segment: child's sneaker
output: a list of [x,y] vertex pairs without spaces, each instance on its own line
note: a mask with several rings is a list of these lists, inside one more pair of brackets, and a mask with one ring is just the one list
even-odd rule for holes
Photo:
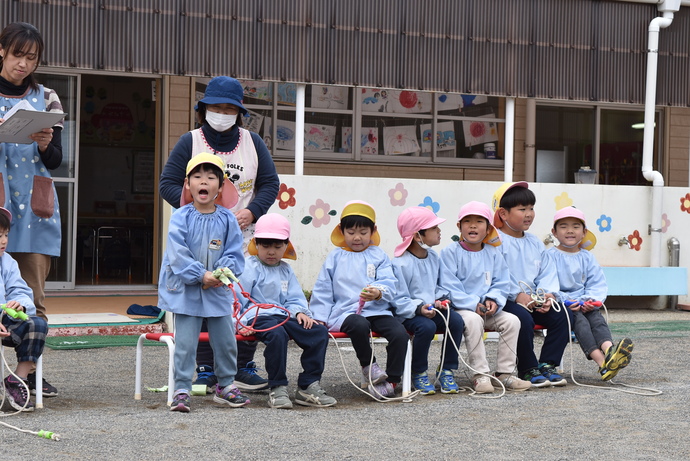
[[394,397],[395,391],[395,385],[387,381],[382,382],[374,385],[368,385],[368,392],[378,399],[390,397]]
[[435,394],[435,387],[430,381],[426,372],[422,373],[416,373],[412,374],[412,383],[415,389],[419,390],[421,395],[431,395]]
[[[56,387],[47,382],[45,378],[43,378],[41,387],[42,391],[42,395],[45,397],[54,397],[58,395],[58,391]],[[27,382],[29,386],[30,392],[32,395],[36,395],[36,373],[29,373],[27,376]]]
[[5,396],[12,407],[16,410],[27,412],[31,412],[34,411],[34,404],[29,401],[29,392],[23,381],[18,381],[15,377],[10,375],[3,381]]
[[197,379],[193,383],[193,385],[202,385],[206,386],[206,393],[210,394],[214,392],[218,381],[212,366],[208,365],[199,365],[196,369],[197,375]]
[[606,353],[603,367],[611,371],[615,370],[618,371],[628,365],[631,359],[631,353],[633,349],[633,342],[628,338],[624,338],[617,343],[616,345],[609,348]]
[[257,374],[258,369],[254,361],[250,361],[243,367],[239,368],[235,376],[234,384],[240,389],[246,391],[256,391],[263,390],[268,388],[268,381]]
[[289,397],[288,393],[287,386],[277,386],[270,389],[268,403],[270,408],[285,409],[290,409],[294,407]]
[[182,389],[175,392],[173,396],[173,400],[169,411],[190,412],[190,398],[189,394],[187,390]]
[[543,363],[539,365],[539,370],[544,377],[548,379],[548,380],[552,386],[564,386],[568,383],[565,378],[559,374],[555,365],[551,363]]
[[231,407],[235,408],[244,406],[250,403],[250,399],[243,395],[242,395],[237,387],[233,385],[229,385],[223,388],[218,385],[213,399],[214,402],[228,405]]
[[361,385],[362,388],[367,388],[371,384],[376,385],[382,383],[389,377],[379,366],[375,361],[372,365],[368,366],[362,367],[362,373],[363,377]]
[[545,376],[544,376],[539,368],[533,368],[523,373],[522,379],[530,382],[532,387],[538,388],[551,386],[552,384],[550,380]]
[[440,383],[441,393],[446,394],[455,394],[459,392],[459,387],[454,379],[453,371],[449,369],[443,369],[437,372],[437,377]]
[[496,375],[497,379],[502,383],[506,390],[517,392],[521,392],[529,389],[533,386],[529,381],[523,380],[513,375],[508,373]]
[[612,370],[607,369],[605,366],[601,366],[603,367],[599,367],[598,371],[603,381],[608,381],[615,377],[617,374],[619,370],[618,369]]
[[476,375],[473,379],[473,386],[475,393],[481,394],[492,393],[494,392],[494,389],[490,377],[483,375]]
[[295,397],[295,403],[305,406],[320,407],[329,407],[334,405],[338,402],[336,399],[326,394],[326,393],[320,386],[319,381],[314,381],[305,389],[297,389]]

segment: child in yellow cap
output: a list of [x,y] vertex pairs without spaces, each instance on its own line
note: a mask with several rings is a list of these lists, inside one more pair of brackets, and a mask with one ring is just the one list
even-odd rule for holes
[[[396,386],[400,383],[409,336],[402,324],[392,314],[389,303],[394,299],[396,282],[390,259],[378,246],[380,239],[375,222],[375,211],[367,202],[351,201],[343,209],[340,222],[332,232],[331,239],[337,248],[329,254],[319,274],[312,293],[310,307],[315,319],[325,324],[329,330],[347,333],[362,367],[362,387],[366,387],[377,398],[394,396]],[[370,344],[370,331],[376,332],[388,340],[386,372],[382,370],[377,363]]]

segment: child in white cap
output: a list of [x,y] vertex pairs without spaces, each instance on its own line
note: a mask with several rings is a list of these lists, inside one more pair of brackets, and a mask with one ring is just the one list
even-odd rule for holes
[[286,371],[288,342],[291,338],[303,351],[301,357],[302,371],[298,376],[298,388],[295,395],[295,403],[306,406],[323,407],[333,406],[337,403],[336,399],[326,394],[319,384],[325,365],[325,356],[329,338],[327,329],[313,319],[303,291],[290,265],[282,259],[296,259],[296,254],[290,239],[290,224],[284,216],[270,212],[257,220],[254,237],[248,247],[249,256],[241,281],[244,289],[256,303],[280,306],[289,312],[273,307],[266,309],[256,309],[250,300],[244,300],[242,310],[242,322],[255,328],[256,332],[249,327],[240,330],[241,335],[254,335],[265,344],[264,355],[270,391],[268,403],[270,407],[288,409],[293,406],[288,394],[288,381]]
[[507,390],[522,391],[531,388],[531,383],[521,380],[512,374],[516,369],[516,351],[520,322],[517,317],[502,310],[510,284],[508,269],[502,255],[495,246],[500,245],[500,238],[492,224],[492,211],[485,203],[473,201],[466,204],[460,209],[457,226],[461,233],[460,240],[442,249],[440,257],[441,261],[440,282],[441,287],[449,292],[452,307],[456,309],[465,322],[465,337],[470,366],[478,373],[473,376],[473,387],[477,393],[492,393],[494,387],[489,376],[490,370],[483,341],[484,326],[501,333],[498,345],[496,378],[501,381]]
[[[396,281],[390,260],[383,250],[378,247],[380,239],[375,222],[375,211],[367,202],[351,201],[346,204],[341,214],[341,221],[332,231],[331,240],[336,247],[328,256],[321,269],[313,290],[310,305],[315,319],[325,324],[330,331],[340,331],[348,334],[362,369],[362,384],[376,399],[394,396],[396,386],[401,382],[409,335],[398,319],[394,318],[389,304],[394,298]],[[388,340],[386,372],[377,365],[370,343],[370,334],[373,330]]]
[[[397,317],[401,319],[407,331],[414,334],[412,358],[412,379],[414,387],[423,395],[435,394],[435,386],[430,380],[427,373],[429,348],[437,331],[448,332],[458,347],[461,343],[464,326],[462,318],[456,311],[448,308],[449,300],[448,292],[443,290],[438,285],[439,269],[439,256],[431,247],[438,245],[441,239],[441,232],[438,225],[446,220],[436,216],[431,210],[425,207],[409,207],[398,216],[397,226],[403,241],[395,249],[395,257],[392,261],[394,273],[397,279],[396,295],[391,304]],[[441,392],[446,394],[459,392],[459,388],[454,379],[453,370],[457,370],[459,364],[458,353],[452,342],[446,339],[445,350],[441,358],[443,366],[437,369],[436,377],[440,385]]]
[[573,329],[580,345],[587,358],[597,363],[602,380],[610,380],[630,362],[633,343],[629,338],[622,339],[614,346],[611,332],[599,308],[607,297],[607,284],[602,269],[590,251],[594,247],[596,240],[586,227],[585,216],[583,212],[573,207],[565,207],[555,214],[552,232],[558,241],[558,246],[549,249],[546,254],[556,267],[560,286],[558,297],[573,313]]
[[214,397],[215,402],[235,407],[245,406],[249,401],[233,384],[237,368],[237,349],[232,311],[234,297],[231,290],[213,276],[213,270],[227,267],[237,276],[244,270],[243,241],[242,234],[234,214],[223,206],[216,204],[216,200],[223,201],[223,162],[218,156],[202,152],[188,161],[184,188],[192,201],[174,212],[170,221],[167,243],[159,279],[159,307],[174,314],[175,349],[174,360],[175,391],[170,411],[190,412],[190,392],[195,365],[195,353],[203,320],[207,317],[210,342],[215,354],[215,369],[218,381]]

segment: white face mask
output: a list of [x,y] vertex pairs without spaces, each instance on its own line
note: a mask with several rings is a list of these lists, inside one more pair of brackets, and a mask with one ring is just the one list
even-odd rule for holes
[[219,132],[223,132],[228,130],[234,126],[237,118],[237,114],[224,114],[208,111],[206,113],[206,120],[209,125],[215,130]]
[[418,231],[417,235],[420,237],[420,241],[418,243],[422,249],[426,250],[428,251],[432,247],[424,243],[423,238],[423,236]]

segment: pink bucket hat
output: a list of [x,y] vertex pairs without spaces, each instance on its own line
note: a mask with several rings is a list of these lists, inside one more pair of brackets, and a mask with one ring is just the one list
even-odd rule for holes
[[597,242],[596,237],[587,228],[584,212],[572,206],[559,209],[554,216],[554,227],[559,220],[566,218],[575,218],[581,221],[585,227],[585,235],[579,245],[581,249],[592,250]]
[[474,215],[479,216],[486,219],[488,223],[488,231],[487,235],[483,240],[483,242],[493,246],[497,246],[501,245],[500,237],[492,222],[493,220],[493,214],[491,209],[487,204],[476,201],[471,201],[464,205],[460,210],[458,217],[458,223],[467,216]]
[[0,207],[0,213],[4,214],[8,219],[10,222],[11,224],[12,219],[12,215],[10,211],[7,209],[3,207]]
[[402,243],[396,246],[394,254],[397,257],[401,256],[410,245],[416,233],[422,230],[431,228],[445,222],[445,219],[437,217],[428,207],[410,207],[403,211],[399,216],[397,222],[397,227],[400,234],[403,239]]
[[[269,213],[259,218],[256,223],[254,237],[250,242],[247,249],[248,253],[252,255],[257,255],[258,251],[255,239],[260,238],[280,240],[289,240],[290,236],[290,222],[283,216],[276,213]],[[296,260],[296,253],[294,247],[291,242],[289,242],[283,258],[286,259]]]

